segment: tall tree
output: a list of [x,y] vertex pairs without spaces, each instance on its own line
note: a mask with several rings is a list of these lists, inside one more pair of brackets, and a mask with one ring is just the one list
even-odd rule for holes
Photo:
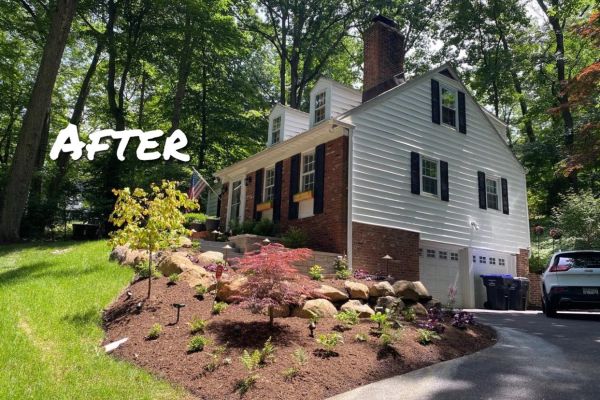
[[0,242],[13,241],[19,239],[19,229],[28,196],[36,160],[30,155],[38,153],[41,141],[44,122],[51,102],[51,98],[63,53],[66,45],[74,15],[76,10],[77,0],[57,0],[52,11],[51,21],[42,56],[37,76],[19,134],[18,142],[5,189],[5,195],[0,214]]

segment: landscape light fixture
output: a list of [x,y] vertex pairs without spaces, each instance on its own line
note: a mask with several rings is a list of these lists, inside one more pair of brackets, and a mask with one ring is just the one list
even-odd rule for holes
[[143,304],[142,302],[138,302],[136,305],[136,311],[139,313],[141,311]]
[[245,180],[245,185],[248,186],[252,181],[252,176],[250,175],[246,177]]
[[222,248],[226,250],[225,251],[224,261],[227,262],[228,249],[229,250],[233,248],[228,244],[227,244]]
[[267,245],[271,243],[271,241],[267,238],[265,238],[262,242],[265,244],[263,245]]
[[172,307],[176,308],[177,312],[176,316],[176,320],[174,324],[174,325],[178,323],[180,318],[180,312],[181,308],[185,307],[186,305],[182,303],[174,303],[173,302]]
[[390,255],[386,254],[382,259],[386,260],[386,272],[387,276],[390,276],[389,271],[389,261],[393,259]]
[[312,338],[314,338],[314,331],[316,328],[316,323],[314,321],[310,321],[309,325],[308,326],[310,332],[309,336]]
[[129,300],[133,295],[134,294],[130,291],[127,291],[127,300]]

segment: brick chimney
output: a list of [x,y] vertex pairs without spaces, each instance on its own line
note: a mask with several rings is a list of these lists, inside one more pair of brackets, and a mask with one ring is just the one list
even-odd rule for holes
[[365,102],[390,89],[396,86],[404,81],[404,55],[403,48],[405,39],[403,34],[399,31],[396,23],[390,19],[380,15],[372,19],[372,24],[366,31],[364,37],[364,72],[362,101]]

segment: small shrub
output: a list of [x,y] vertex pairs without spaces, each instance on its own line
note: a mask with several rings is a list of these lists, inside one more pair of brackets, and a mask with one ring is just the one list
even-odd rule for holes
[[219,346],[215,347],[211,353],[211,361],[204,366],[204,371],[209,372],[213,372],[217,370],[221,364],[221,363],[226,364],[228,359],[221,360],[222,355],[227,351],[226,345],[222,345],[224,346]]
[[246,220],[242,222],[241,227],[241,233],[246,234],[252,234],[254,231],[256,224],[257,223],[253,220]]
[[202,299],[203,299],[207,291],[207,288],[204,286],[200,284],[195,287],[196,295],[197,298]]
[[333,332],[326,334],[321,334],[317,337],[316,341],[323,347],[326,352],[331,354],[335,353],[335,349],[338,344],[343,343],[343,339],[342,335],[338,333]]
[[245,378],[241,379],[237,381],[235,386],[235,390],[239,392],[240,396],[242,396],[246,393],[255,385],[257,381],[259,376],[254,374],[250,374]]
[[314,264],[308,271],[308,273],[312,280],[321,281],[323,278],[323,269],[320,265]]
[[365,342],[369,339],[368,338],[367,334],[363,333],[357,333],[355,336],[355,341],[360,342]]
[[262,219],[256,223],[253,229],[253,233],[257,235],[264,236],[271,236],[274,234],[275,230],[275,226],[273,222],[271,220],[267,219]]
[[419,329],[417,330],[418,336],[417,340],[420,344],[425,345],[427,345],[431,343],[434,339],[438,340],[442,338],[435,332],[427,329]]
[[389,347],[394,343],[400,339],[400,331],[392,329],[389,327],[385,327],[379,339],[381,343],[381,345],[385,348]]
[[346,310],[340,312],[334,316],[334,318],[341,322],[344,326],[349,327],[358,324],[359,320],[359,314],[357,311],[353,310]]
[[378,328],[381,330],[385,328],[389,323],[388,321],[388,317],[387,313],[384,313],[378,312],[372,315],[371,315],[370,319],[378,324]]
[[284,377],[284,380],[289,381],[294,380],[292,379],[298,375],[300,371],[297,367],[293,366],[284,370],[282,373]]
[[287,231],[282,237],[282,242],[285,247],[294,249],[297,248],[303,248],[307,247],[309,240],[308,234],[300,229],[295,227],[290,227]]
[[300,348],[295,349],[292,355],[296,363],[300,366],[304,366],[307,362],[307,356],[306,351],[302,348],[298,347]]
[[209,344],[209,339],[203,336],[199,335],[192,337],[188,344],[188,348],[187,349],[188,353],[192,353],[202,351],[207,344]]
[[294,359],[295,365],[284,370],[282,373],[286,381],[290,381],[300,373],[302,367],[306,364],[307,360],[307,356],[305,351],[301,348],[297,348],[292,354]]
[[416,313],[414,309],[410,307],[407,308],[402,311],[402,313],[403,317],[406,322],[411,322],[415,321],[416,317]]
[[202,213],[188,213],[184,214],[184,221],[183,225],[187,228],[190,228],[191,224],[195,223],[202,224],[206,222],[206,215]]
[[251,353],[244,349],[242,356],[240,358],[242,363],[248,372],[249,374],[244,378],[237,381],[235,385],[235,390],[239,392],[242,397],[248,390],[249,390],[253,387],[258,379],[258,375],[254,373],[255,369],[259,366],[260,362],[261,355],[259,350],[255,350]]
[[179,274],[175,273],[169,275],[168,279],[168,283],[171,284],[175,284],[179,281],[180,277]]
[[351,274],[351,271],[347,269],[343,270],[340,270],[336,271],[336,278],[338,279],[345,280],[349,278]]
[[460,329],[464,329],[469,325],[474,325],[475,323],[475,318],[473,314],[465,311],[462,311],[455,314],[452,323],[453,326],[458,328]]
[[224,302],[216,302],[213,306],[211,311],[213,315],[218,315],[222,313],[228,306],[228,304]]
[[151,328],[148,333],[145,339],[152,340],[158,339],[163,329],[161,324],[157,323],[155,323]]
[[387,279],[387,274],[383,273],[384,272],[370,273],[370,272],[363,269],[354,269],[352,273],[352,274],[354,278],[359,280],[376,281],[381,281]]
[[[146,279],[149,277],[149,273],[148,262],[143,262],[143,263],[132,266],[132,268],[137,276],[141,279]],[[157,278],[161,277],[162,275],[153,264],[151,268],[152,277]]]
[[189,323],[190,329],[190,333],[193,334],[200,333],[204,332],[204,330],[206,326],[206,321],[198,317],[196,317]]
[[336,277],[339,279],[346,279],[351,275],[351,271],[349,270],[347,256],[343,255],[345,256],[338,256],[334,264],[334,266],[336,273]]
[[274,359],[275,348],[271,341],[271,337],[269,337],[263,346],[263,348],[259,350],[259,365],[264,365],[270,360]]

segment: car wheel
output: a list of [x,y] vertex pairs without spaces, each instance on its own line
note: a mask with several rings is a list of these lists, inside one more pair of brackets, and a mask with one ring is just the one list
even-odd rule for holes
[[557,314],[555,306],[554,308],[551,303],[547,302],[543,299],[542,300],[542,306],[543,312],[547,317],[552,318],[556,317]]

